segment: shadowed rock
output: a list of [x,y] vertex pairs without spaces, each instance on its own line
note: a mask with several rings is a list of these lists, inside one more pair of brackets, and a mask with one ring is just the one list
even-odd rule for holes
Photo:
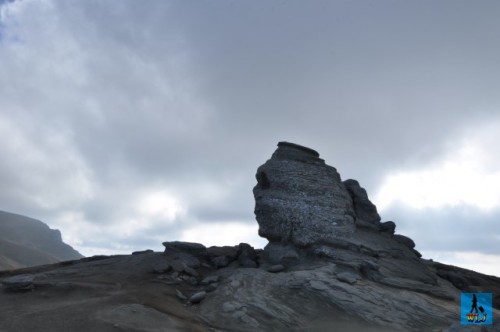
[[165,253],[169,253],[182,252],[194,254],[202,254],[206,253],[206,247],[203,245],[199,243],[186,242],[180,241],[172,241],[170,242],[163,242],[163,246],[165,247]]
[[380,224],[379,228],[381,232],[389,233],[390,234],[394,234],[396,226],[396,224],[392,221],[388,221]]
[[343,183],[349,194],[352,199],[355,213],[356,217],[356,225],[363,227],[370,227],[378,230],[379,223],[381,219],[377,211],[376,207],[368,198],[367,193],[365,189],[361,187],[357,180],[350,179],[343,182]]

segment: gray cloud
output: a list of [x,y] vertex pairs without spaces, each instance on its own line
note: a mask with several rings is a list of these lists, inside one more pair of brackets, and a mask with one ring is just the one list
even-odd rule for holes
[[397,225],[396,232],[410,237],[415,240],[417,250],[421,249],[429,251],[470,252],[477,252],[496,255],[500,252],[500,230],[497,225],[500,218],[500,208],[486,212],[472,207],[459,206],[434,209],[424,209],[420,210],[406,209],[401,207],[388,209],[383,214],[384,218],[393,219]]
[[[292,141],[312,147],[345,178],[357,178],[370,194],[376,192],[391,172],[428,166],[453,151],[453,144],[486,123],[498,121],[499,55],[497,2],[435,1],[404,2],[381,1],[299,1],[241,2],[229,1],[158,1],[145,4],[133,1],[87,1],[83,2],[21,1],[1,4],[0,29],[0,153],[1,209],[37,217],[59,228],[85,253],[85,248],[136,250],[159,244],[159,234],[182,236],[184,230],[202,223],[235,222],[254,224],[252,191],[255,169],[269,158],[279,140]],[[146,193],[163,191],[184,209],[169,221],[140,212],[141,200]],[[403,209],[396,213],[400,227],[418,222],[415,216],[451,228],[456,220],[468,220],[463,210],[429,212],[427,218]],[[432,235],[414,232],[419,249],[442,248],[434,244]],[[464,235],[458,231],[448,240],[462,243]],[[128,233],[119,235],[111,230],[125,224]],[[493,217],[483,216],[481,223],[493,227]],[[495,156],[490,166],[497,169],[500,162]],[[483,253],[495,246],[481,246]]]

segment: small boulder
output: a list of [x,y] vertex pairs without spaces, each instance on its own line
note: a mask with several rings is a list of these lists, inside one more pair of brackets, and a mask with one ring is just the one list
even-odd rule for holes
[[267,271],[272,273],[276,273],[281,272],[285,270],[285,266],[281,264],[275,264],[277,265],[273,265],[269,267],[268,267]]
[[285,264],[294,262],[299,260],[299,255],[296,249],[293,245],[287,245],[279,243],[269,242],[264,249],[264,258],[270,262],[276,264],[281,263],[285,263]]
[[361,279],[359,275],[353,273],[347,272],[342,272],[338,274],[337,273],[337,278],[339,281],[347,283],[352,284],[356,283],[359,279]]
[[414,249],[415,245],[414,241],[410,238],[402,235],[397,234],[392,237],[398,242],[404,245],[410,249]]
[[257,255],[254,248],[248,244],[246,243],[240,243],[238,247],[238,260],[239,264],[243,267],[249,267],[254,268],[258,267],[258,265],[256,261],[257,259]]
[[2,280],[2,284],[4,288],[5,291],[18,292],[24,291],[31,290],[34,288],[33,282],[34,280],[33,276],[29,275],[18,275],[20,276],[15,276],[7,278]]
[[208,276],[204,278],[201,282],[201,284],[206,285],[213,283],[217,283],[219,280],[219,276],[215,275],[211,275],[213,276]]
[[201,302],[206,297],[207,293],[205,291],[202,291],[195,293],[189,298],[189,302],[193,304],[196,304]]
[[380,224],[379,229],[381,232],[385,233],[394,234],[396,226],[396,224],[392,221],[388,221]]

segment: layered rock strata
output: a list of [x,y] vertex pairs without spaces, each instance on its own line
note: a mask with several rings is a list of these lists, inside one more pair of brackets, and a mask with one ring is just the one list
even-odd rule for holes
[[280,142],[278,148],[267,162],[258,168],[256,176],[258,182],[253,191],[256,202],[255,209],[256,218],[259,225],[259,235],[266,238],[271,242],[290,243],[299,247],[306,247],[319,243],[329,243],[334,242],[339,238],[349,237],[355,231],[355,213],[351,198],[334,167],[328,166],[316,151],[292,143]]

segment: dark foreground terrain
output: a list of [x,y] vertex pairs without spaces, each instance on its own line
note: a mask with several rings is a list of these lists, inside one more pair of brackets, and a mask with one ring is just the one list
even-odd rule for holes
[[[239,259],[248,247],[244,246],[212,248],[196,253],[191,250],[172,250],[168,253],[145,253],[127,256],[98,257],[14,271],[1,271],[0,278],[8,281],[20,276],[30,276],[33,282],[24,284],[6,283],[0,295],[0,331],[223,331],[468,331],[500,331],[497,325],[483,329],[459,328],[459,291],[449,280],[438,278],[440,293],[429,292],[423,284],[409,285],[422,290],[411,290],[402,285],[394,286],[367,279],[350,271],[347,265],[337,265],[328,259],[309,259],[280,271],[283,266],[271,265],[262,258],[264,251],[257,251],[255,259],[260,267],[242,267],[246,259]],[[430,270],[450,271],[477,291],[484,287],[491,291],[500,292],[500,279],[436,263],[426,262]],[[217,258],[226,256],[231,261],[228,266],[217,268],[213,265]],[[497,300],[494,321],[500,321],[499,305]],[[201,299],[189,299],[192,295],[199,293]]]

